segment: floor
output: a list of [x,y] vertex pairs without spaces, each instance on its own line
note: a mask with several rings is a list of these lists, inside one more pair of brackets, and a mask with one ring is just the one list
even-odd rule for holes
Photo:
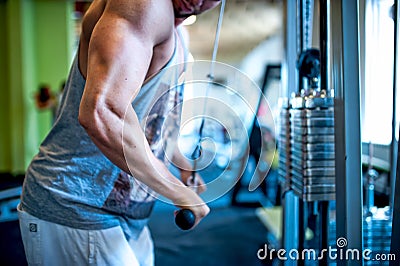
[[211,207],[211,212],[196,228],[190,231],[182,231],[174,225],[172,212],[167,208],[160,210],[154,212],[149,224],[153,235],[155,246],[155,250],[156,266],[168,266],[173,265],[178,266],[182,265],[201,266],[225,266],[243,265],[250,266],[263,265],[262,261],[257,258],[257,252],[266,242],[267,230],[256,216],[254,208],[246,208],[229,206],[225,207]]

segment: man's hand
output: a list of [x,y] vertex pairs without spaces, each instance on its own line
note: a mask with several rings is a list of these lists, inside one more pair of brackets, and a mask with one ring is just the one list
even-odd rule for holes
[[[187,187],[181,187],[181,189],[176,196],[177,196],[173,201],[175,206],[182,210],[188,210],[192,212],[195,218],[194,224],[190,223],[190,227],[183,228],[180,226],[184,230],[196,227],[199,222],[206,216],[207,216],[210,211],[209,207],[203,201],[198,195],[198,194],[191,189]],[[175,211],[175,215],[178,215],[178,211],[179,210]],[[190,221],[184,221],[185,223]]]

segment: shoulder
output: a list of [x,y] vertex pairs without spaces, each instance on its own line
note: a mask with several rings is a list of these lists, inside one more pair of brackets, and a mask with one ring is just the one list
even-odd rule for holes
[[170,38],[174,31],[174,14],[171,0],[108,0],[103,13],[113,19],[125,20],[130,25],[131,29],[147,38],[152,38],[154,43],[158,44]]

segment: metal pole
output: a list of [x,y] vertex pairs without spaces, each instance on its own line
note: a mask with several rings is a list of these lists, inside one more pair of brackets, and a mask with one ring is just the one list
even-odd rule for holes
[[[323,90],[328,91],[329,87],[328,82],[328,44],[329,40],[328,35],[329,26],[328,21],[328,0],[320,0],[320,53],[321,57],[320,62],[320,77],[321,75],[320,85],[321,91]],[[328,233],[329,235],[329,201],[323,201],[319,203],[320,207],[320,250],[328,250],[329,240]],[[322,262],[321,260],[322,265],[328,265],[328,256],[324,256]]]
[[304,19],[304,0],[299,0],[298,7],[298,18],[297,23],[299,34],[298,32],[299,44],[298,50],[299,50],[298,54],[300,55],[303,50],[305,49],[304,40],[304,27],[303,23]]
[[[400,257],[400,178],[398,178],[400,174],[400,157],[398,157],[397,160],[397,177],[395,181],[395,193],[393,208],[392,230],[390,254],[394,254],[395,255],[395,259],[394,261],[390,261],[390,266],[397,266],[399,265]],[[398,142],[399,147],[400,146],[400,142]],[[400,149],[400,147],[397,148]]]
[[[298,52],[298,47],[297,22],[298,18],[297,13],[297,1],[285,0],[284,3],[285,43],[284,41],[285,49],[285,60],[282,65],[283,75],[283,97],[289,98],[291,94],[297,92],[298,86],[298,77],[296,69],[296,60]],[[283,205],[283,225],[282,223],[283,232],[282,247],[287,250],[289,250],[297,248],[296,244],[298,241],[298,228],[299,218],[298,207],[299,199],[294,194],[292,190],[284,194]],[[296,261],[286,260],[283,265],[296,265]]]
[[321,90],[326,90],[328,89],[327,78],[328,55],[327,51],[328,35],[328,7],[327,0],[320,0],[320,57],[321,55],[320,62],[320,86]]
[[[399,265],[400,257],[400,178],[398,178],[400,174],[400,157],[398,157],[397,160],[397,177],[395,181],[395,193],[393,208],[392,230],[390,254],[394,254],[395,255],[395,259],[394,261],[390,261],[390,266],[397,266]],[[400,146],[400,142],[398,142],[399,146]],[[398,147],[399,150],[400,148],[400,147]]]
[[[306,208],[306,204],[302,198],[299,198],[298,209],[299,214],[298,231],[298,250],[301,255],[304,249],[305,237],[306,225],[305,220]],[[300,257],[297,264],[298,266],[302,266],[306,264],[305,263],[304,258]]]
[[297,6],[295,1],[289,0],[285,0],[284,10],[284,18],[285,30],[284,37],[285,55],[285,59],[282,65],[282,72],[284,78],[281,80],[284,82],[282,96],[285,97],[290,97],[292,93],[297,92],[297,88],[298,80],[296,66],[296,60],[298,52],[297,41]]
[[[335,147],[336,195],[336,231],[337,238],[344,237],[348,243],[342,249],[344,254],[347,249],[354,249],[363,250],[363,242],[362,187],[360,115],[359,44],[358,19],[358,1],[336,0],[331,2],[332,16],[332,58],[333,85],[335,90]],[[348,260],[338,258],[337,265],[363,265],[363,260]]]
[[[320,228],[319,226],[320,232],[320,250],[328,250],[329,242],[329,201],[320,201],[319,204],[319,213],[320,219],[319,217],[320,224]],[[322,264],[320,265],[328,265],[329,260],[328,256],[324,256],[320,263]]]
[[390,253],[395,255],[396,260],[390,262],[390,266],[394,266],[399,264],[400,258],[400,177],[400,157],[398,157],[398,152],[400,149],[400,141],[398,144],[397,151],[395,150],[396,142],[396,110],[395,106],[396,98],[397,76],[398,49],[397,46],[398,33],[399,27],[398,22],[398,15],[400,11],[400,4],[399,0],[395,0],[394,9],[394,38],[394,56],[393,99],[393,111],[392,134],[392,150],[391,157],[392,155],[391,176],[391,200],[393,216],[392,221],[392,227],[391,244]]
[[[298,0],[297,9],[297,23],[298,35],[297,33],[298,39],[298,45],[297,49],[298,53],[295,58],[300,58],[301,53],[305,50],[304,41],[304,24],[303,26],[304,18],[304,0]],[[304,88],[303,76],[301,75],[299,71],[298,72],[299,75],[298,80],[298,93],[300,93]]]
[[391,160],[390,181],[390,186],[391,190],[390,197],[390,205],[393,209],[395,191],[396,173],[397,156],[398,152],[397,145],[397,138],[398,134],[397,129],[396,101],[397,97],[397,73],[398,51],[398,46],[397,48],[398,40],[398,29],[399,31],[398,22],[398,17],[399,1],[395,0],[394,3],[393,13],[394,25],[394,54],[393,77],[393,96],[392,101],[393,105],[392,112],[392,134],[391,151],[390,156]]

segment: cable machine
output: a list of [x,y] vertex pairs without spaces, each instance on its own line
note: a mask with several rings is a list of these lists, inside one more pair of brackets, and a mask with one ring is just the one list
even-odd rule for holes
[[[365,1],[323,0],[284,1],[285,25],[285,42],[286,60],[283,65],[284,73],[284,93],[280,100],[279,135],[278,145],[279,153],[279,176],[283,200],[283,232],[282,247],[287,251],[294,249],[300,254],[305,250],[316,250],[315,257],[306,259],[302,256],[284,262],[285,265],[375,265],[376,262],[363,260],[362,253],[365,249],[372,250],[371,257],[377,254],[389,254],[390,239],[392,239],[392,253],[397,250],[398,240],[392,232],[391,208],[398,212],[400,204],[391,198],[388,208],[375,208],[374,203],[374,180],[377,174],[370,162],[366,174],[365,201],[363,201],[363,179],[361,153],[360,93],[361,89],[360,74],[362,70],[360,66],[360,34],[359,16],[365,6]],[[322,251],[335,248],[335,261]],[[362,257],[347,256],[355,250],[359,251]],[[395,172],[392,171],[391,183],[394,184]],[[314,235],[310,238],[307,233],[310,228]],[[397,35],[395,34],[395,46],[397,46]],[[394,77],[394,93],[396,83]]]
[[[298,216],[296,226],[290,226],[286,214],[284,221],[285,230],[290,232],[297,231],[297,233],[290,234],[298,239],[289,239],[284,237],[284,247],[288,248],[287,243],[297,243],[296,247],[300,255],[307,246],[306,228],[313,227],[313,232],[319,234],[313,238],[319,240],[312,245],[315,250],[327,249],[328,245],[329,204],[335,197],[335,181],[334,100],[327,84],[327,1],[320,1],[320,20],[319,49],[311,48],[312,40],[314,0],[299,0],[296,6],[296,21],[294,29],[290,29],[288,21],[287,29],[297,32],[298,39],[297,46],[291,51],[296,51],[296,68],[294,72],[297,77],[297,84],[292,84],[296,89],[292,89],[288,97],[281,101],[280,128],[280,175],[284,193],[292,193],[293,196],[285,196],[285,208],[291,208],[296,204]],[[300,256],[296,261],[298,265],[306,265]],[[327,257],[322,260],[324,265],[328,264]],[[287,12],[290,8],[291,3],[287,2]]]

